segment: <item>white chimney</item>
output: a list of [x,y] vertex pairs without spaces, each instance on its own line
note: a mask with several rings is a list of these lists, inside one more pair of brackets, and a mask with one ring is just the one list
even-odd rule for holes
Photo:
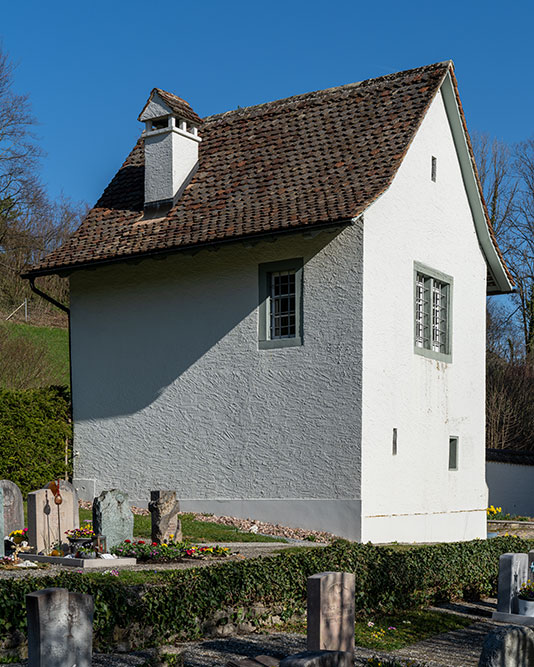
[[156,88],[152,92],[138,120],[145,123],[144,137],[145,143],[145,208],[159,208],[168,206],[174,203],[195,172],[198,162],[198,147],[201,139],[198,135],[198,130],[201,120],[187,102],[176,96]]

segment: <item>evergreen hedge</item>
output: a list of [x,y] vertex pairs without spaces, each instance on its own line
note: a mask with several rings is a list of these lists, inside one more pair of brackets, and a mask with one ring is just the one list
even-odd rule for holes
[[361,612],[389,612],[412,608],[439,600],[472,599],[496,594],[499,556],[507,552],[527,552],[533,543],[519,538],[504,537],[487,540],[403,548],[376,547],[339,541],[330,546],[270,557],[228,562],[208,567],[172,571],[127,573],[123,578],[100,574],[62,573],[56,576],[32,577],[0,580],[0,641],[26,628],[25,594],[42,588],[59,587],[92,594],[95,600],[94,636],[96,646],[101,649],[113,646],[120,639],[140,648],[170,638],[191,639],[200,638],[216,612],[232,610],[237,619],[253,617],[252,608],[259,603],[285,618],[304,611],[306,600],[306,578],[321,571],[348,571],[356,574],[356,609]]
[[65,387],[53,386],[48,388],[19,391],[0,390],[0,479],[9,479],[20,487],[24,497],[29,492],[42,487],[46,483],[57,477],[65,478],[65,472],[70,475],[71,456],[69,451],[67,472],[65,468],[65,443],[67,438],[69,446],[72,440],[72,430],[70,420],[70,391]]

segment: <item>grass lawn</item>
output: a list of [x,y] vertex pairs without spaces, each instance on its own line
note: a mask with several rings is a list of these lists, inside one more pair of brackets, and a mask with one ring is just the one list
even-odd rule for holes
[[[181,516],[182,530],[184,538],[196,542],[285,542],[284,538],[279,538],[267,537],[246,532],[239,532],[236,528],[211,522],[206,522],[195,520],[192,515],[186,514]],[[143,539],[150,539],[151,535],[151,520],[150,516],[146,516],[134,515],[134,536]],[[80,509],[80,523],[92,519],[92,511]]]
[[[424,610],[416,610],[387,615],[379,615],[362,618],[357,618],[355,626],[355,640],[356,646],[377,650],[386,651],[400,649],[441,633],[463,628],[469,626],[474,621],[453,614]],[[303,622],[278,626],[276,630],[306,634],[306,626]]]
[[69,366],[68,335],[68,329],[53,327],[39,327],[21,323],[12,323],[9,322],[1,324],[16,336],[24,336],[36,342],[40,342],[46,345],[51,366],[51,372],[49,384],[64,385],[70,385]]

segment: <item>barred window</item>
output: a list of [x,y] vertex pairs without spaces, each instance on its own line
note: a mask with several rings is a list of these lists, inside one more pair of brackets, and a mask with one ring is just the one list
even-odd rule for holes
[[429,351],[435,353],[437,357],[450,356],[451,351],[450,336],[450,309],[452,278],[432,271],[420,270],[416,267],[415,278],[415,345],[416,351]]
[[266,348],[284,347],[302,344],[302,283],[303,263],[302,259],[296,259],[259,265],[260,296],[259,321],[259,349]]

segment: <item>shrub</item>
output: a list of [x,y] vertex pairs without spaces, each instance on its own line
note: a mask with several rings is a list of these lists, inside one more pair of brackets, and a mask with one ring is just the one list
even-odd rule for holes
[[[41,487],[52,479],[70,474],[70,443],[71,439],[70,408],[70,393],[65,387],[50,387],[46,389],[19,391],[0,390],[0,441],[2,449],[0,460],[0,478],[8,479],[19,485],[23,494]],[[66,447],[69,462],[65,471],[65,460]]]
[[261,602],[267,609],[276,609],[284,620],[305,609],[307,576],[323,571],[348,571],[356,574],[356,609],[366,613],[408,609],[439,600],[485,596],[496,593],[499,556],[507,552],[527,552],[532,544],[519,538],[505,537],[490,540],[416,547],[402,549],[356,544],[339,541],[326,548],[312,548],[296,553],[284,553],[274,557],[227,562],[208,567],[158,572],[127,572],[115,577],[92,574],[62,573],[56,576],[0,580],[0,641],[26,626],[25,594],[40,588],[57,587],[93,594],[95,602],[95,646],[108,649],[119,636],[138,647],[170,638],[192,639],[201,637],[205,627],[219,610],[233,610],[242,617],[249,615],[253,621],[252,607]]

